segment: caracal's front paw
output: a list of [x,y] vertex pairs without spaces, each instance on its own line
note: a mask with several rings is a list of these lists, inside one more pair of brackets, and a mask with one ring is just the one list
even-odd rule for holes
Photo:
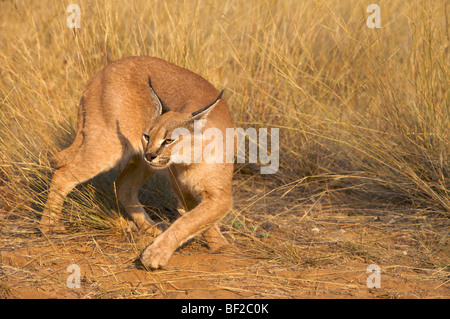
[[138,227],[140,231],[144,233],[153,237],[157,237],[158,236],[170,227],[164,222],[161,222],[157,223],[153,222],[151,223],[147,222],[144,224],[142,224]]
[[169,261],[173,253],[172,251],[163,248],[158,245],[153,244],[148,246],[141,255],[140,259],[144,266],[151,269],[156,269],[165,266]]
[[218,238],[211,238],[206,240],[209,250],[214,253],[219,253],[231,250],[233,247],[226,239]]
[[215,225],[203,233],[203,237],[206,241],[207,244],[209,248],[212,252],[221,252],[226,251],[231,249],[232,247],[231,245],[221,233],[219,227]]
[[64,225],[59,224],[56,218],[52,218],[48,216],[44,215],[43,215],[39,223],[39,229],[42,234],[57,232],[64,231],[65,229]]
[[153,237],[156,237],[166,230],[167,230],[169,226],[164,222],[160,222],[158,223],[154,222],[151,218],[146,215],[148,214],[141,214],[137,215],[137,213],[133,218],[132,217],[133,221],[129,223],[129,227],[131,223],[135,225],[134,229],[131,227],[128,228],[132,230],[137,230],[140,232]]

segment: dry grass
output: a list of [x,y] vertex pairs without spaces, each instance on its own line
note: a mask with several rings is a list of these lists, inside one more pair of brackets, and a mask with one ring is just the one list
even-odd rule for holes
[[[195,71],[219,87],[225,87],[236,126],[280,127],[280,171],[272,176],[261,176],[248,167],[237,167],[234,187],[236,209],[222,222],[226,235],[245,254],[262,262],[249,270],[245,264],[230,272],[211,272],[213,287],[225,287],[241,296],[297,296],[298,288],[341,285],[352,291],[354,283],[340,281],[328,273],[308,279],[287,275],[283,277],[269,272],[282,265],[304,271],[348,265],[347,270],[352,268],[352,262],[381,264],[394,278],[397,270],[411,271],[413,281],[433,280],[438,288],[448,287],[449,271],[450,163],[449,52],[450,40],[448,18],[450,8],[445,1],[380,1],[382,26],[379,30],[366,28],[367,1],[269,1],[132,1],[78,1],[82,11],[81,29],[74,31],[66,27],[66,7],[59,2],[1,1],[0,6],[0,217],[1,251],[24,250],[43,245],[59,252],[61,244],[86,243],[104,260],[99,267],[112,277],[128,263],[133,267],[128,254],[118,266],[106,254],[132,252],[136,257],[148,241],[127,231],[112,185],[117,172],[110,172],[75,190],[67,201],[65,219],[68,231],[53,238],[43,238],[36,235],[35,224],[42,209],[52,171],[48,162],[49,155],[70,144],[74,136],[77,104],[85,84],[91,75],[110,61],[132,55],[158,56]],[[125,289],[118,278],[116,286],[103,289],[95,286],[88,297],[146,297],[170,294],[181,282],[169,274],[159,281],[146,274],[147,289]],[[11,292],[7,279],[30,286],[45,272],[45,282],[51,283],[54,277],[40,268],[29,269],[34,259],[17,265],[3,260],[0,266],[0,296],[7,297]],[[172,219],[173,201],[165,181],[155,178],[141,192],[142,201],[155,217]],[[257,286],[240,286],[235,284],[258,268],[265,271]],[[49,258],[57,265],[64,265],[66,253]],[[117,239],[117,247],[110,247],[109,236]],[[397,297],[394,289],[382,297]]]

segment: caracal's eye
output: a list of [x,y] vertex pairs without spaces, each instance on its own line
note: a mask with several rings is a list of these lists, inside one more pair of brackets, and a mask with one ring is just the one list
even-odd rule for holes
[[165,139],[163,144],[165,145],[169,145],[175,142],[175,139]]
[[144,133],[143,132],[143,136],[142,136],[144,141],[147,143],[151,142],[150,141],[150,136]]

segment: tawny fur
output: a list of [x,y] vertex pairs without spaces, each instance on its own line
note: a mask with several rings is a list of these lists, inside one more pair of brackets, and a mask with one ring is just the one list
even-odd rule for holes
[[[167,264],[174,251],[189,238],[203,231],[212,247],[223,245],[225,241],[216,224],[232,207],[231,181],[233,172],[233,163],[214,163],[172,164],[165,170],[173,189],[179,200],[179,211],[184,214],[162,233],[149,217],[138,200],[138,191],[143,183],[153,175],[154,171],[144,159],[146,145],[142,139],[142,134],[148,132],[155,138],[166,125],[173,125],[173,118],[188,118],[191,114],[214,101],[220,92],[207,81],[193,72],[157,58],[147,57],[130,57],[113,62],[94,75],[89,81],[81,99],[78,114],[77,132],[72,145],[54,156],[50,162],[56,169],[51,183],[48,199],[41,221],[41,229],[45,231],[58,225],[58,218],[65,198],[75,186],[117,166],[121,171],[117,184],[118,197],[126,212],[141,230],[160,234],[152,244],[142,253],[141,260],[147,267],[156,268]],[[221,130],[225,136],[225,129],[233,127],[226,100],[222,97],[207,116],[205,128],[215,127]],[[156,114],[155,101],[150,92],[148,78],[150,77],[155,92],[172,111],[162,115]]]

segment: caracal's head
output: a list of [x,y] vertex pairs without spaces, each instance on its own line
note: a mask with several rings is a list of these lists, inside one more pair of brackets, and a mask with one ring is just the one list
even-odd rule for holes
[[153,88],[149,77],[149,81],[150,91],[154,101],[155,107],[155,118],[153,122],[152,127],[149,132],[144,132],[142,136],[144,149],[144,159],[149,166],[156,169],[160,169],[168,167],[173,161],[172,149],[177,143],[181,141],[184,135],[178,133],[182,131],[194,134],[194,122],[206,119],[208,115],[218,103],[222,95],[223,90],[214,102],[206,106],[191,114],[172,111],[168,108],[155,92]]

